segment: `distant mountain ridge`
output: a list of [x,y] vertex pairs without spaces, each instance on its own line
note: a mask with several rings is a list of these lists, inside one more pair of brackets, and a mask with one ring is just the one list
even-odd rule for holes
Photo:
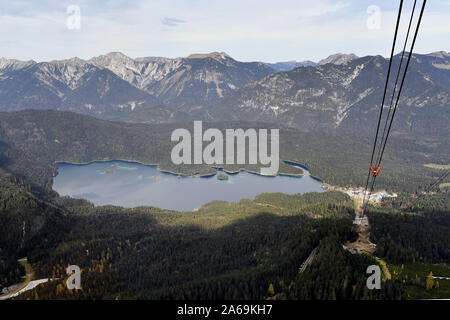
[[238,62],[225,53],[214,52],[207,54],[193,54],[185,58],[178,58],[172,59],[151,57],[132,59],[120,53],[112,53],[90,59],[89,61],[97,66],[111,70],[115,74],[139,88],[157,97],[163,104],[176,109],[185,111],[217,100],[248,83],[274,73],[273,69],[260,62]]
[[428,55],[428,56],[432,56],[437,58],[446,59],[450,58],[450,53],[445,51],[436,51],[438,52],[433,52],[429,54]]
[[[275,122],[309,131],[343,130],[357,133],[373,134],[379,111],[386,76],[388,60],[380,56],[366,56],[341,64],[326,63],[312,68],[297,68],[290,71],[276,73],[247,85],[221,101],[220,104],[210,107],[209,114],[216,119],[252,119],[260,121]],[[448,136],[450,119],[450,58],[444,54],[437,54],[426,55],[414,54],[405,82],[396,116],[394,131],[398,134],[437,135]],[[392,71],[398,67],[400,56],[395,55]],[[391,92],[388,91],[385,108],[389,107]]]
[[78,58],[74,58],[66,60],[36,63],[14,64],[4,64],[9,66],[1,70],[0,85],[0,111],[8,111],[26,109],[30,108],[39,109],[69,110],[106,118],[142,107],[146,107],[157,104],[158,100],[151,95],[133,86],[126,81],[121,79],[108,69],[100,68],[96,66]]
[[280,62],[272,63],[266,63],[268,66],[272,68],[278,72],[283,71],[289,71],[295,68],[302,66],[310,66],[314,67],[318,64],[314,62],[309,60],[303,61],[297,61],[293,60],[293,61]]
[[90,59],[87,61],[98,67],[110,70],[124,80],[141,89],[143,89],[151,83],[161,80],[169,73],[180,66],[180,59],[174,59],[159,57],[149,57],[133,59],[119,52],[112,52],[105,55],[101,55]]
[[323,65],[329,63],[335,64],[338,65],[345,64],[359,57],[352,53],[348,54],[337,53],[332,55],[331,55],[324,59],[320,60],[317,64],[319,65]]
[[[203,54],[192,54],[183,58],[145,57],[133,59],[120,52],[112,52],[85,60],[76,57],[69,59],[38,63],[32,60],[24,61],[0,58],[0,110],[6,111],[30,108],[43,109],[69,110],[105,118],[116,118],[142,108],[146,109],[163,105],[175,111],[194,112],[220,100],[247,84],[279,71],[289,71],[300,66],[316,66],[316,62],[308,61],[299,62],[295,61],[281,62],[272,64],[259,62],[239,62],[223,52],[215,52]],[[162,113],[155,110],[158,119]],[[338,64],[342,59],[334,61]]]
[[[277,68],[286,68],[291,70],[277,72],[267,64],[259,62],[238,62],[222,51],[203,54],[193,54],[184,58],[145,57],[132,59],[118,51],[85,60],[77,58],[47,62],[23,61],[0,58],[0,112],[25,109],[44,109],[67,110],[92,115],[100,118],[149,123],[173,122],[196,119],[215,121],[249,119],[279,123],[307,130],[339,130],[372,132],[373,118],[379,107],[388,60],[380,56],[369,56],[358,58],[354,55],[334,54],[313,66],[296,66],[299,62],[280,62]],[[423,55],[415,54],[410,67],[401,100],[395,129],[399,132],[422,134],[448,134],[450,73],[450,55],[446,50]],[[394,61],[393,71],[400,57],[396,54]]]
[[348,54],[337,53],[331,55],[326,58],[316,62],[308,60],[302,61],[294,61],[296,60],[291,61],[271,63],[265,63],[270,67],[278,72],[285,71],[290,71],[298,67],[305,67],[309,66],[311,67],[315,67],[319,65],[323,65],[329,63],[338,65],[345,64],[359,57],[352,53]]
[[[260,62],[238,62],[225,53],[194,54],[184,58],[145,57],[133,59],[119,52],[114,52],[86,60],[75,58],[49,62],[21,61],[1,58],[0,63],[0,111],[20,110],[25,108],[68,110],[92,115],[103,118],[114,118],[141,108],[148,108],[164,105],[174,110],[189,111],[220,99],[246,84],[275,72],[275,70]],[[160,110],[155,112],[160,115]]]
[[14,59],[10,59],[0,58],[0,74],[12,71],[23,68],[25,67],[36,63],[34,60],[24,61]]

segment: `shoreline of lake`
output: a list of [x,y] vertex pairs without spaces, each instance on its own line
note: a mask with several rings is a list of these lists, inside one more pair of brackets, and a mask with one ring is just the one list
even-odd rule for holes
[[[217,166],[218,167],[208,167],[216,171],[213,173],[205,173],[195,172],[190,174],[180,173],[166,169],[161,169],[160,164],[154,163],[146,163],[135,160],[117,159],[104,159],[102,160],[95,160],[84,162],[75,162],[63,160],[58,160],[54,162],[56,165],[61,164],[77,165],[80,166],[87,165],[95,163],[104,163],[109,162],[120,161],[130,163],[134,163],[150,167],[154,167],[159,171],[163,173],[168,173],[177,176],[184,177],[197,176],[203,178],[216,176],[220,170],[228,174],[234,175],[242,172],[246,172],[257,175],[265,177],[275,177],[279,176],[298,177],[304,177],[304,172],[298,174],[286,172],[279,171],[276,175],[264,175],[259,172],[248,169],[243,168],[232,170]],[[308,171],[308,176],[322,183],[324,182],[320,178],[313,176],[309,173],[309,169],[305,166],[295,161],[279,159],[283,162],[287,164],[295,167],[296,166],[300,167],[300,169]],[[57,172],[53,177],[54,178],[59,174],[58,169]]]
[[[214,174],[195,174],[183,175],[167,170],[162,170],[156,165],[143,164],[138,161],[118,160],[105,160],[86,163],[74,163],[66,161],[58,161],[58,174],[54,177],[53,190],[63,196],[86,199],[97,206],[108,205],[114,205],[124,207],[152,206],[170,210],[185,211],[190,211],[206,203],[216,200],[235,202],[245,198],[252,198],[262,193],[279,193],[292,194],[310,192],[323,192],[322,182],[309,175],[308,171],[303,167],[303,174],[286,174],[280,173],[275,176],[261,175],[258,171],[242,169],[238,171],[214,167]],[[291,161],[286,164],[301,169],[301,165]],[[214,179],[221,174],[227,174],[229,179]]]

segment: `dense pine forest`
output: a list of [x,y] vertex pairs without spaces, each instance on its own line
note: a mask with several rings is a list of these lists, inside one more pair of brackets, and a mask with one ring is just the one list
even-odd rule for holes
[[[199,211],[183,213],[148,207],[129,209],[109,206],[95,207],[86,201],[60,197],[51,202],[42,201],[18,186],[1,187],[1,223],[10,230],[1,236],[2,260],[2,283],[11,284],[18,282],[24,271],[16,259],[26,256],[34,269],[35,277],[56,279],[23,294],[15,299],[312,299],[404,299],[410,296],[401,278],[385,279],[382,290],[368,290],[365,284],[367,265],[378,264],[372,256],[352,254],[342,248],[342,244],[354,241],[357,236],[352,220],[354,215],[353,203],[348,196],[338,192],[312,193],[291,196],[283,194],[262,194],[253,200],[243,200],[237,203],[213,202],[202,207]],[[418,211],[420,207],[409,206],[400,213],[395,206],[409,202],[398,199],[384,202],[382,206],[373,209],[369,216],[373,227],[372,237],[378,244],[376,255],[393,264],[408,264],[418,261],[426,263],[448,263],[449,231],[448,198],[433,196],[426,199],[428,211]],[[82,268],[82,290],[68,290],[65,285],[65,268],[72,263]],[[313,263],[302,274],[297,270],[316,246],[319,252]]]
[[[22,238],[20,223],[8,222],[16,227],[16,245],[21,250],[14,256],[26,255],[29,261],[35,268],[36,276],[58,278],[65,277],[65,267],[69,264],[77,264],[83,269],[83,298],[112,298],[111,294],[117,292],[119,298],[134,297],[150,299],[260,299],[268,296],[267,287],[273,282],[277,290],[282,290],[278,283],[288,282],[296,273],[299,265],[319,243],[325,235],[332,234],[344,240],[356,236],[351,223],[353,209],[347,196],[336,192],[292,196],[291,207],[273,213],[274,208],[289,202],[285,195],[263,195],[254,201],[243,201],[234,205],[241,208],[241,214],[234,214],[227,203],[214,203],[197,212],[185,213],[167,212],[153,208],[126,209],[111,207],[95,207],[81,200],[60,198],[58,205],[66,204],[64,210],[35,201],[30,195],[7,189],[9,196],[2,211],[7,216],[27,199],[30,208],[42,206],[48,210],[55,210],[55,216],[44,217],[44,230],[54,228],[34,236]],[[19,297],[57,297],[67,291],[56,281]],[[219,225],[212,217],[222,212],[225,218]],[[65,229],[57,224],[60,218],[64,219]],[[261,209],[261,202],[269,204],[268,209]],[[321,212],[319,217],[310,213]],[[117,279],[109,284],[108,279]],[[9,239],[7,243],[15,243]]]
[[[121,158],[126,155],[143,162],[159,163],[161,168],[170,170],[163,155],[170,152],[163,136],[173,128],[169,125],[150,126],[108,122],[70,113],[27,111],[0,115],[1,142],[0,147],[0,226],[2,231],[0,235],[0,290],[21,281],[26,271],[18,259],[26,257],[33,269],[35,279],[48,278],[52,280],[20,295],[15,299],[401,299],[450,296],[447,282],[433,280],[430,273],[449,277],[450,213],[448,187],[437,188],[437,194],[420,194],[443,171],[425,164],[445,162],[445,158],[436,150],[437,142],[431,145],[405,138],[390,141],[390,151],[379,185],[400,192],[398,197],[367,208],[371,229],[371,240],[378,245],[374,255],[353,254],[343,249],[343,244],[357,240],[357,230],[353,223],[355,204],[346,194],[332,191],[291,195],[276,193],[259,195],[254,200],[244,199],[235,203],[216,201],[203,205],[198,211],[180,212],[150,207],[125,208],[110,206],[95,206],[87,201],[58,196],[51,188],[52,177],[56,172],[56,161],[86,162],[101,159]],[[307,133],[284,128],[282,158],[306,165],[312,174],[337,185],[360,186],[369,150],[368,145],[341,134]],[[367,265],[384,263],[393,274],[383,277],[382,290],[368,290],[365,284]],[[80,266],[82,273],[82,290],[68,290],[66,286],[66,267],[73,264]],[[312,264],[299,274],[300,266],[316,248],[318,252]],[[208,172],[212,167],[178,168],[186,172]],[[282,165],[281,169],[288,174],[291,167]],[[66,131],[71,131],[71,139],[63,138]],[[247,122],[244,127],[257,125]]]
[[[170,158],[170,151],[174,144],[170,140],[171,132],[178,127],[193,130],[192,122],[169,124],[134,124],[106,121],[75,113],[44,110],[27,110],[18,112],[0,113],[0,176],[8,176],[12,179],[21,179],[27,183],[32,191],[41,197],[45,197],[52,192],[52,179],[57,173],[57,161],[63,161],[77,163],[85,163],[94,161],[122,159],[150,164],[157,164],[160,169],[185,174],[210,174],[217,171],[209,165],[174,165]],[[297,162],[306,166],[312,175],[329,184],[361,186],[365,184],[364,178],[367,172],[367,160],[370,156],[371,139],[363,136],[356,137],[352,134],[339,133],[307,132],[287,127],[280,127],[280,158]],[[419,191],[438,177],[441,171],[425,166],[430,163],[445,164],[450,155],[449,141],[430,137],[417,138],[399,135],[392,137],[386,148],[385,168],[377,181],[377,187],[391,190],[411,192]],[[204,130],[213,127],[223,131],[227,128],[274,128],[273,124],[257,122],[233,121],[234,122],[204,123]],[[299,173],[298,169],[281,162],[280,173]],[[258,171],[260,167],[253,165],[244,165],[245,169]],[[240,168],[232,165],[223,165],[226,169],[235,170]]]
[[[373,241],[377,244],[377,256],[384,258],[388,261],[396,264],[420,262],[433,263],[450,263],[450,218],[449,214],[450,206],[450,199],[448,194],[433,196],[429,196],[424,199],[403,196],[398,199],[384,201],[383,207],[370,209],[368,214],[372,228],[371,236]],[[394,209],[396,205],[401,205],[400,209]]]

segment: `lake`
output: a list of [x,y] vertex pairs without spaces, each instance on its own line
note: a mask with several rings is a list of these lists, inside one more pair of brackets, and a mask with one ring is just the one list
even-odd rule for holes
[[[167,209],[185,211],[190,211],[214,200],[223,200],[231,202],[235,202],[245,198],[253,199],[257,194],[279,192],[290,194],[313,192],[322,192],[321,182],[310,176],[308,171],[302,167],[304,173],[303,177],[283,176],[267,177],[243,171],[233,174],[226,174],[229,180],[218,180],[217,175],[208,177],[190,176],[180,178],[176,175],[159,171],[156,166],[145,165],[133,162],[117,161],[95,162],[83,165],[64,163],[58,163],[58,174],[54,179],[53,189],[62,196],[66,195],[75,198],[87,199],[96,205],[104,205],[108,204],[126,207],[151,206]],[[220,169],[218,174],[225,174]]]

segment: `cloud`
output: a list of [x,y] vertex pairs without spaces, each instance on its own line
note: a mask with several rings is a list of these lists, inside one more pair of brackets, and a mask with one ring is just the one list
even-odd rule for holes
[[350,7],[350,4],[347,2],[343,2],[339,1],[335,3],[324,3],[320,2],[312,3],[298,14],[301,17],[320,17],[325,15],[332,14],[340,12],[344,9]]
[[185,23],[186,21],[174,18],[170,18],[166,17],[161,20],[162,24],[163,24],[170,27],[176,27],[180,24]]
[[[87,59],[91,57],[113,51],[120,51],[132,57],[153,56],[180,57],[196,52],[224,51],[240,61],[252,61],[319,60],[335,52],[352,52],[360,56],[371,54],[389,55],[398,7],[397,3],[387,0],[375,2],[381,9],[381,29],[367,30],[366,22],[368,17],[367,8],[374,0],[229,0],[225,1],[197,0],[136,1],[122,0],[43,0],[38,2],[29,0],[0,0],[0,56],[25,60],[32,59],[39,61],[69,58],[75,56]],[[446,5],[450,0],[427,3],[415,52],[449,51],[450,35],[450,12]],[[66,9],[69,4],[78,4],[81,9],[81,29],[75,31],[67,29],[66,22],[68,15]],[[413,3],[404,4],[406,17]],[[401,37],[407,31],[402,24]]]

